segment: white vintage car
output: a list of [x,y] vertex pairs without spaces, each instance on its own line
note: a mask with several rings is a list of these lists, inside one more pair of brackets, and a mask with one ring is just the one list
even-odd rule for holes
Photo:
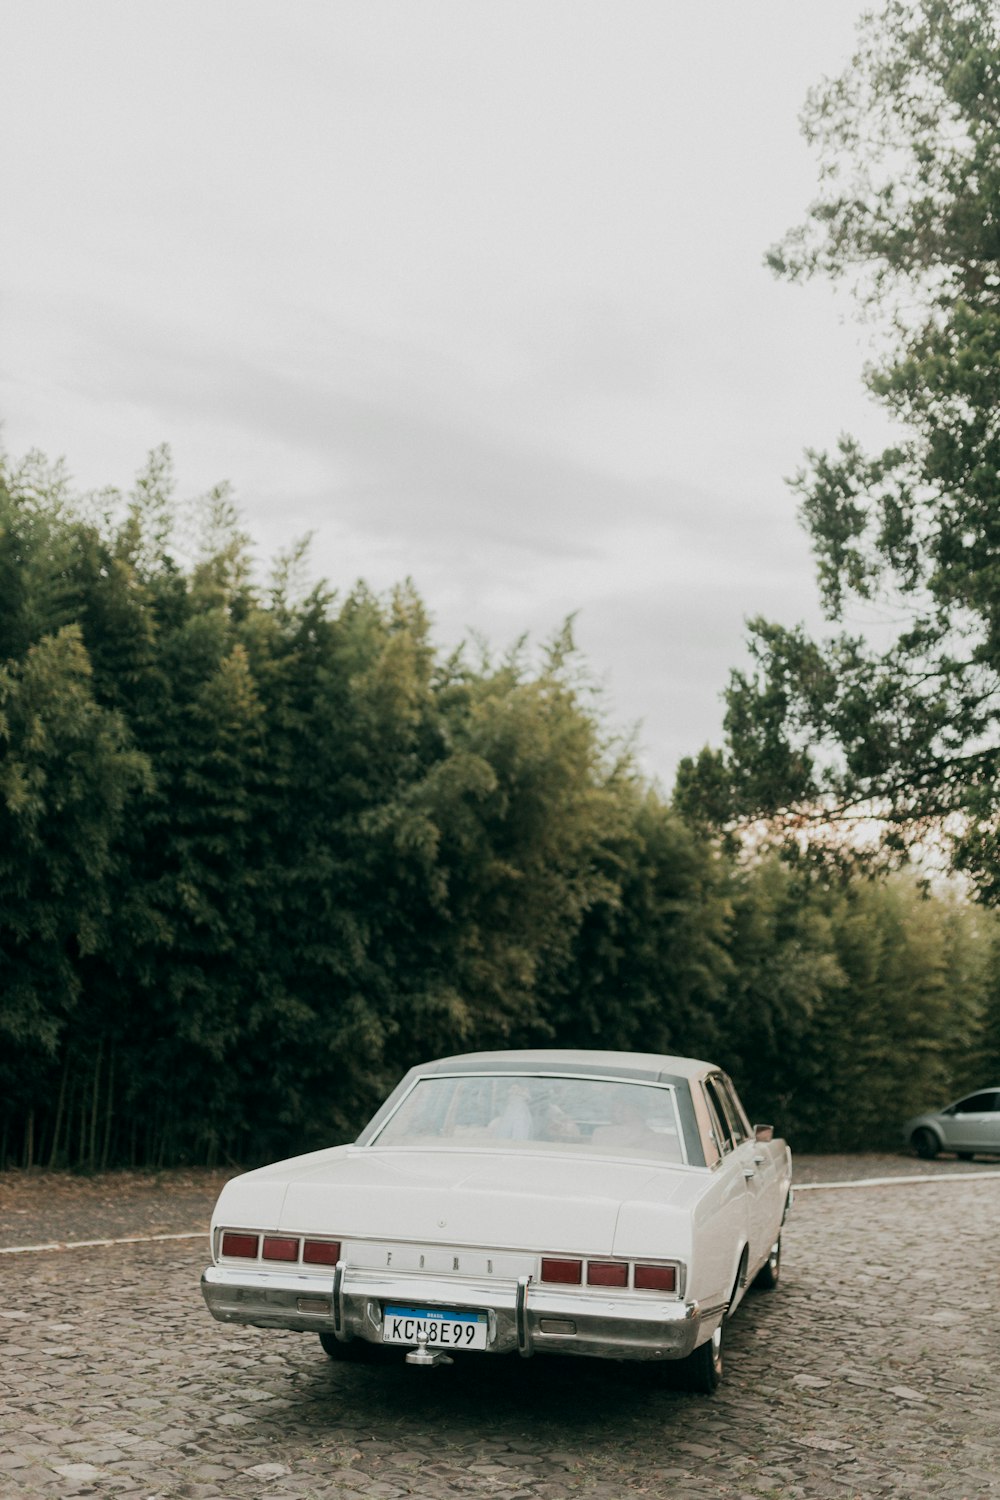
[[447,1058],[412,1068],[354,1143],[304,1155],[238,1176],[224,1187],[211,1222],[212,1263],[201,1280],[207,1306],[219,1321],[316,1332],[328,1356],[355,1360],[396,1345],[415,1366],[449,1363],[454,1352],[581,1355],[617,1359],[678,1362],[687,1387],[710,1393],[722,1377],[724,1325],[751,1284],[772,1289],[778,1281],[781,1227],[791,1201],[791,1154],[768,1126],[751,1127],[729,1077],[708,1063],[677,1057],[604,1051],[489,1051]]

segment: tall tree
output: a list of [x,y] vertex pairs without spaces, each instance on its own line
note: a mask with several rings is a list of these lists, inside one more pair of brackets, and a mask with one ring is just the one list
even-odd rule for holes
[[705,837],[680,818],[654,792],[638,787],[620,800],[625,823],[604,854],[608,889],[586,912],[574,944],[573,969],[549,1004],[559,1045],[596,1046],[712,1057],[735,1066],[732,1029],[729,1023],[729,988],[733,977],[732,958],[733,885],[731,864]]
[[820,153],[823,193],[801,225],[769,257],[775,269],[793,280],[818,274],[850,278],[870,311],[883,321],[882,353],[867,373],[868,388],[898,422],[899,442],[871,457],[848,437],[834,454],[811,453],[795,485],[816,556],[824,609],[833,623],[871,611],[881,622],[872,639],[844,630],[822,641],[760,619],[751,625],[752,670],[734,673],[728,690],[727,757],[684,766],[683,793],[725,817],[777,816],[798,827],[860,818],[880,821],[887,847],[907,846],[932,831],[948,841],[954,863],[972,874],[986,900],[1000,901],[1000,489],[1000,30],[995,0],[892,0],[862,25],[859,51],[844,74],[811,93],[804,114],[805,135]]
[[96,703],[91,688],[89,663],[76,626],[67,626],[28,648],[23,661],[0,666],[0,973],[0,1087],[7,1110],[16,1102],[43,1100],[48,1061],[56,1057],[67,1024],[81,996],[80,962],[104,946],[113,917],[112,889],[117,855],[116,840],[133,797],[148,778],[148,762],[132,748],[123,720]]
[[[269,595],[250,585],[246,540],[224,488],[203,499],[203,546],[179,528],[167,454],[155,453],[133,494],[71,504],[60,476],[35,459],[0,487],[0,678],[0,1161],[88,1166],[270,1157],[349,1137],[387,1086],[418,1056],[484,1045],[551,1043],[677,1050],[714,1056],[750,1080],[753,1111],[790,1129],[799,1143],[871,1140],[881,1099],[890,1115],[925,1093],[961,1088],[995,1054],[996,914],[923,899],[911,886],[885,893],[767,860],[740,866],[729,850],[643,785],[627,750],[611,735],[566,628],[543,654],[437,656],[424,605],[410,584],[378,598],[361,584],[343,599],[300,583],[301,547],[280,565]],[[686,790],[725,791],[724,770],[708,756]]]

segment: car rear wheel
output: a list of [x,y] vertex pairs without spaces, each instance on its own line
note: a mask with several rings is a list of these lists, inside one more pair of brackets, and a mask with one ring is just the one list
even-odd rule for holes
[[780,1274],[781,1244],[780,1236],[772,1247],[767,1259],[755,1277],[753,1284],[755,1288],[765,1290],[773,1290],[778,1286]]
[[355,1338],[348,1342],[341,1342],[332,1333],[320,1332],[318,1336],[323,1349],[330,1359],[340,1362],[365,1363],[372,1360],[382,1353],[381,1347],[373,1345],[363,1339]]
[[720,1384],[724,1369],[724,1356],[723,1351],[725,1323],[723,1320],[716,1329],[710,1339],[696,1348],[681,1364],[682,1383],[685,1389],[698,1394],[712,1394]]
[[920,1128],[914,1132],[911,1138],[911,1143],[919,1157],[930,1160],[937,1156],[939,1149],[939,1143],[933,1131],[928,1128]]

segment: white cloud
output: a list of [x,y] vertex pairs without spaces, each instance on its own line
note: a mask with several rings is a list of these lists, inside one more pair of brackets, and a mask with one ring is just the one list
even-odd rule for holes
[[378,588],[412,574],[448,642],[474,628],[503,645],[528,630],[544,638],[576,611],[579,636],[623,723],[644,719],[648,766],[669,782],[677,756],[720,734],[719,692],[742,653],[743,618],[758,611],[795,619],[816,608],[808,557],[782,477],[846,426],[877,438],[879,425],[859,394],[860,338],[826,289],[778,286],[761,267],[762,253],[806,207],[815,175],[794,123],[807,86],[845,61],[861,0],[662,3],[658,0],[342,0],[289,6],[274,0],[41,1],[7,10],[0,180],[9,228],[0,243],[0,410],[6,447],[64,453],[82,486],[126,485],[149,447],[169,440],[185,490],[230,478],[265,555],[313,530],[315,567],[342,589],[363,574]]

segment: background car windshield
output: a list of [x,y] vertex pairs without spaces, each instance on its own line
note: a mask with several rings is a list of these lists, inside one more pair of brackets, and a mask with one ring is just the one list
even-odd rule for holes
[[371,1143],[376,1146],[424,1148],[437,1146],[476,1147],[493,1144],[512,1149],[541,1149],[613,1156],[639,1156],[674,1162],[684,1160],[673,1088],[600,1079],[505,1075],[421,1078]]

